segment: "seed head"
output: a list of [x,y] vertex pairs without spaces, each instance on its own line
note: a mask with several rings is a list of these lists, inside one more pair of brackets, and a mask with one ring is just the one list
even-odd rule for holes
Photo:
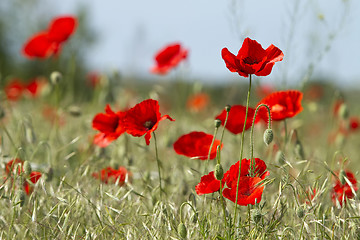
[[178,226],[177,230],[179,235],[182,239],[185,239],[187,235],[187,230],[184,224],[181,222]]
[[272,129],[269,128],[265,130],[263,137],[264,141],[267,146],[273,141],[273,137],[274,137]]
[[224,176],[223,172],[223,168],[221,164],[217,164],[215,167],[215,170],[214,175],[216,179],[220,181],[221,180],[223,179],[223,174]]
[[52,72],[50,76],[50,80],[53,85],[56,85],[60,83],[62,79],[62,74],[60,72],[56,71],[55,71],[53,72]]
[[23,165],[24,173],[28,176],[29,176],[32,170],[30,163],[27,161],[25,161]]
[[231,109],[231,106],[230,105],[226,105],[225,108],[225,109],[228,113]]
[[215,128],[219,128],[221,125],[221,120],[217,119],[216,119],[214,123],[215,124]]

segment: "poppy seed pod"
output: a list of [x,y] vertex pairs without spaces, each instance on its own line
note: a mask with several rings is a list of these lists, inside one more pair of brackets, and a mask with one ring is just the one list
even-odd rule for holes
[[215,167],[215,171],[214,174],[216,179],[218,180],[222,180],[224,175],[223,170],[223,168],[221,164],[217,164]]
[[231,106],[230,105],[226,105],[225,108],[226,112],[230,112],[231,108]]
[[52,72],[50,76],[50,80],[53,85],[55,85],[59,84],[60,81],[61,83],[62,78],[62,74],[60,72],[56,71],[55,71],[53,72]]
[[296,215],[300,218],[303,218],[305,214],[305,212],[304,208],[300,206],[301,207],[298,207],[296,211]]
[[178,226],[177,230],[179,235],[182,239],[185,239],[187,235],[187,230],[184,224],[181,222]]
[[220,127],[222,122],[220,121],[222,120],[217,119],[214,121],[215,127],[215,128],[219,128]]
[[271,128],[269,128],[265,130],[263,137],[264,141],[267,146],[273,141],[273,132]]
[[30,173],[32,172],[32,169],[30,163],[27,161],[25,161],[23,165],[23,168],[24,172],[27,176],[31,174]]

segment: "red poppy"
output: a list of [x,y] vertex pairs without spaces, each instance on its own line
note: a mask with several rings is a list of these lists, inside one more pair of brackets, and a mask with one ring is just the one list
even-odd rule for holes
[[159,122],[163,120],[168,119],[171,121],[176,121],[168,115],[161,116],[159,109],[159,105],[157,100],[147,99],[127,111],[125,115],[123,123],[127,133],[133,136],[138,137],[145,135],[146,144],[148,145],[150,144],[151,134],[153,132],[157,129]]
[[282,61],[284,55],[283,55],[282,51],[273,45],[271,45],[265,50],[256,40],[252,40],[246,37],[241,48],[236,56],[230,52],[229,52],[227,48],[223,48],[221,53],[222,57],[226,64],[226,67],[232,72],[236,72],[240,75],[247,78],[249,74],[254,74],[258,76],[266,76],[270,74],[273,66],[275,62]]
[[[31,171],[30,176],[29,180],[34,184],[38,182],[37,181],[41,178],[42,175],[41,172],[32,172]],[[23,183],[24,189],[27,195],[31,195],[29,194],[33,191],[33,187],[25,180],[24,185]]]
[[32,97],[34,97],[38,96],[43,88],[46,84],[47,82],[45,81],[41,78],[36,78],[32,80],[24,86],[24,90]]
[[109,145],[111,142],[115,140],[126,131],[122,123],[125,113],[120,111],[116,113],[112,111],[109,105],[108,104],[105,108],[105,113],[100,113],[95,116],[92,122],[92,127],[97,130],[101,132],[95,136],[94,140],[94,144],[95,144],[101,147],[105,147]]
[[108,167],[103,169],[99,172],[96,172],[92,174],[93,177],[97,179],[99,179],[103,182],[107,184],[109,183],[113,183],[111,184],[118,182],[118,185],[121,186],[125,184],[125,181],[127,177],[130,182],[133,174],[124,167],[119,167],[119,169],[113,169],[112,167]]
[[[188,157],[194,158],[202,160],[206,160],[208,157],[210,147],[213,139],[213,135],[207,134],[203,132],[198,132],[194,131],[184,135],[179,138],[173,145],[174,149],[177,154],[184,155]],[[217,148],[220,144],[220,140],[215,140],[210,153],[210,159],[214,159],[216,156]],[[221,148],[224,147],[222,143]]]
[[[270,107],[272,120],[279,121],[284,119],[293,117],[302,111],[302,107],[301,102],[303,96],[302,92],[295,90],[288,90],[286,91],[281,91],[275,92],[269,95],[260,101],[258,105],[262,104],[266,104]],[[261,115],[264,119],[267,119],[267,111],[265,108],[261,108],[259,111]]]
[[[347,182],[346,180],[344,184],[342,184],[339,178],[339,173],[336,173],[337,177],[335,181],[335,185],[333,187],[331,194],[332,202],[333,200],[334,205],[338,205],[342,206],[344,201],[345,204],[348,197],[350,199],[355,196],[355,192],[358,190],[357,181],[353,173],[349,171],[345,171],[345,176],[348,181]],[[350,181],[351,185],[348,183]]]
[[[261,200],[264,187],[264,186],[260,184],[261,178],[257,177],[251,177],[245,176],[240,178],[238,192],[238,199],[237,204],[239,205],[246,206],[250,204],[254,205],[256,201],[258,204]],[[227,183],[228,188],[223,189],[223,196],[228,199],[235,203],[236,199],[236,195],[237,183],[236,181],[232,181],[230,185],[228,184]]]
[[188,53],[188,49],[183,49],[179,43],[175,43],[166,46],[157,53],[155,57],[156,64],[153,68],[152,66],[151,72],[154,73],[163,75],[168,73],[171,69],[177,66],[182,60],[187,58]]
[[216,192],[220,190],[220,181],[216,179],[214,175],[214,171],[212,171],[207,175],[205,175],[201,177],[201,179],[200,183],[195,186],[195,190],[198,195],[208,194]]
[[13,101],[17,101],[21,97],[24,90],[24,87],[22,83],[19,79],[13,79],[5,86],[4,90],[8,100]]
[[8,174],[12,174],[14,167],[18,164],[20,164],[21,165],[21,169],[18,169],[18,174],[20,175],[23,170],[23,161],[21,159],[17,158],[15,159],[14,159],[8,162],[5,166],[5,172]]
[[357,117],[350,117],[349,119],[350,131],[353,131],[358,130],[360,123],[360,119]]
[[[246,112],[246,107],[241,105],[235,105],[231,107],[229,114],[227,123],[225,127],[229,131],[234,134],[238,134],[242,132],[244,124]],[[248,110],[248,114],[246,122],[245,130],[249,129],[252,124],[255,111],[256,110],[249,107]],[[219,114],[219,115],[214,118],[217,119],[221,120],[221,124],[224,125],[227,113],[225,109]],[[255,123],[257,123],[258,122],[260,118],[256,118]]]
[[189,110],[194,112],[198,112],[203,110],[208,106],[210,99],[209,95],[205,93],[200,93],[193,95],[188,98],[186,105]]
[[25,57],[32,58],[47,58],[58,53],[61,47],[61,44],[67,40],[71,36],[75,30],[77,22],[75,17],[69,16],[65,16],[63,17],[58,17],[53,19],[49,26],[49,29],[40,32],[33,35],[24,45],[22,52]]

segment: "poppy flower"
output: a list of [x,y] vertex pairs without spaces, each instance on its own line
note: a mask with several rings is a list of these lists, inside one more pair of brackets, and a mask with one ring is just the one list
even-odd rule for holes
[[35,34],[25,43],[23,47],[22,52],[25,57],[32,58],[42,58],[44,59],[57,54],[60,50],[62,42],[63,43],[72,35],[75,30],[77,22],[76,18],[69,16],[64,16],[62,17],[58,17],[53,19],[50,24],[48,30],[44,30]]
[[31,97],[35,97],[39,95],[41,91],[46,84],[46,83],[47,82],[40,78],[37,78],[33,79],[28,83],[24,85],[24,89],[25,93],[29,93],[27,94],[31,96]]
[[354,131],[358,130],[360,123],[360,119],[357,117],[350,117],[349,119],[349,123],[350,131],[354,132]]
[[182,60],[187,58],[188,53],[188,49],[183,49],[179,43],[175,43],[166,46],[158,52],[155,56],[156,65],[152,67],[151,72],[157,74],[163,75],[167,74],[170,70],[177,66]]
[[[246,111],[246,107],[241,105],[235,105],[231,107],[229,114],[227,123],[225,127],[229,131],[234,134],[238,134],[242,132],[245,120]],[[249,107],[248,110],[248,115],[246,121],[245,130],[249,129],[252,125],[253,119],[255,113],[255,109]],[[227,113],[225,109],[219,114],[219,115],[214,118],[217,119],[221,120],[221,124],[224,125]],[[255,123],[257,123],[258,122],[260,118],[256,118]]]
[[95,116],[92,122],[92,127],[100,132],[95,136],[94,140],[94,144],[95,144],[101,147],[105,147],[109,145],[111,142],[115,140],[126,131],[122,123],[125,113],[120,111],[116,113],[111,109],[109,105],[108,104],[105,108],[105,113],[100,113],[96,115]]
[[[347,199],[351,199],[355,196],[355,192],[358,190],[357,181],[353,173],[349,171],[345,171],[345,173],[344,177],[348,180],[344,182],[344,185],[339,178],[339,173],[336,173],[337,177],[335,181],[335,185],[334,185],[331,193],[331,197],[334,204],[334,205],[338,205],[342,206],[344,202],[345,204]],[[348,183],[350,181],[351,185]]]
[[11,101],[15,101],[19,100],[22,95],[23,91],[24,91],[24,87],[22,83],[19,79],[12,79],[4,88],[4,89],[7,99]]
[[226,67],[232,72],[236,72],[240,75],[244,77],[248,77],[248,75],[254,74],[258,76],[266,76],[270,74],[275,63],[275,62],[282,61],[284,55],[283,55],[282,51],[273,45],[270,45],[266,50],[255,40],[249,39],[251,38],[246,38],[244,41],[242,46],[236,56],[230,52],[227,48],[223,48],[221,53],[222,57],[226,64]]
[[[34,184],[36,184],[39,179],[40,179],[42,175],[41,172],[34,172],[36,171],[30,173],[30,175],[29,180]],[[23,183],[24,188],[24,192],[25,191],[27,195],[30,195],[33,190],[33,188],[25,179],[24,185]]]
[[161,116],[159,109],[159,105],[157,100],[147,99],[140,103],[135,105],[135,106],[127,111],[124,118],[123,123],[127,133],[133,136],[138,137],[145,135],[146,144],[148,145],[150,144],[151,134],[153,132],[157,129],[159,122],[163,120],[168,119],[171,121],[176,121],[168,115]]
[[107,184],[110,183],[116,183],[118,180],[118,185],[121,186],[125,184],[126,176],[131,182],[132,174],[132,173],[128,171],[125,167],[119,167],[119,169],[113,169],[112,167],[108,167],[103,169],[99,172],[96,172],[91,175],[95,178],[98,179]]
[[208,106],[210,99],[208,94],[204,93],[199,93],[189,97],[186,104],[187,109],[188,109],[193,112],[198,112],[203,110]]
[[[261,200],[264,187],[260,184],[261,178],[257,177],[253,177],[243,176],[244,177],[240,177],[238,191],[238,199],[237,204],[242,206],[246,206],[250,204],[254,205],[257,201],[258,204]],[[223,189],[223,196],[231,201],[235,203],[236,199],[236,195],[237,183],[236,181],[233,181],[229,184],[227,183],[228,188]]]
[[[208,134],[201,132],[194,131],[184,135],[179,138],[173,145],[174,149],[177,154],[184,155],[188,157],[194,158],[202,160],[206,160],[208,157],[210,147],[213,139],[213,135]],[[210,154],[210,159],[214,159],[216,156],[217,148],[220,144],[220,140],[215,139]],[[224,147],[222,143],[221,148]]]
[[21,159],[17,158],[15,159],[14,159],[8,162],[5,166],[5,172],[8,174],[12,174],[14,167],[18,164],[20,164],[21,165],[21,169],[18,169],[18,174],[20,175],[23,170],[23,161]]
[[214,175],[214,171],[211,171],[210,173],[201,177],[200,183],[195,186],[195,190],[198,195],[208,194],[216,192],[220,190],[220,181],[216,179]]
[[[302,92],[295,90],[289,90],[285,91],[281,91],[275,92],[269,95],[260,101],[258,105],[262,104],[266,104],[270,108],[271,112],[271,118],[275,121],[279,121],[284,119],[293,117],[302,111],[303,107],[302,108],[301,101],[303,96]],[[259,111],[263,119],[266,119],[267,113],[266,109],[262,108]]]

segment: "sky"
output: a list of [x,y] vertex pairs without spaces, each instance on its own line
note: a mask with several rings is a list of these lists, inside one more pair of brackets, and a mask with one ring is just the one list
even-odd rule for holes
[[89,50],[87,58],[91,67],[95,70],[102,71],[118,70],[125,75],[136,75],[153,77],[149,70],[154,63],[153,57],[158,50],[170,43],[179,42],[190,51],[187,63],[180,67],[177,71],[187,78],[198,79],[207,82],[233,81],[242,77],[228,71],[221,57],[221,49],[226,47],[236,55],[245,37],[256,39],[265,49],[272,43],[284,52],[284,60],[276,64],[271,74],[260,79],[266,83],[281,84],[285,83],[300,84],[303,79],[321,77],[347,85],[360,84],[360,15],[360,1],[356,0],[299,0],[295,1],[281,0],[249,0],[245,1],[235,0],[184,0],[180,1],[166,0],[133,0],[129,1],[113,0],[66,0],[58,1],[46,0],[53,5],[54,14],[76,14],[79,6],[87,6],[91,26],[97,34],[97,43]]

